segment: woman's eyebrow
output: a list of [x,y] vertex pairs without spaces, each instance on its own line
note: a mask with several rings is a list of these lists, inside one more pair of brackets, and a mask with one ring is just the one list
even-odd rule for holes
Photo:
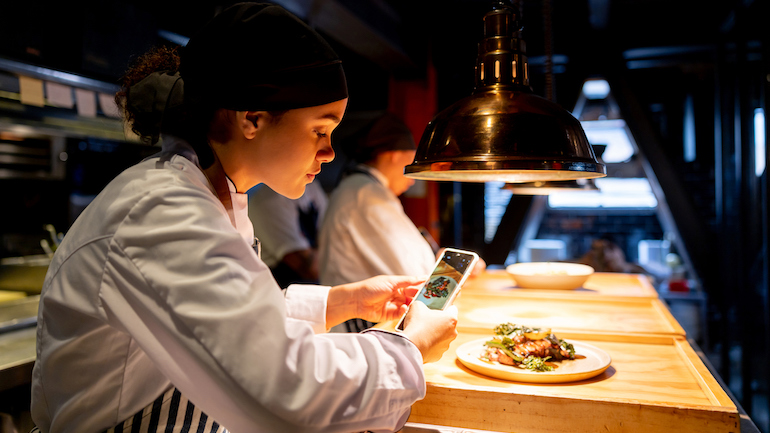
[[327,119],[331,120],[336,123],[340,123],[341,122],[341,118],[335,114],[329,113],[319,117],[319,119]]

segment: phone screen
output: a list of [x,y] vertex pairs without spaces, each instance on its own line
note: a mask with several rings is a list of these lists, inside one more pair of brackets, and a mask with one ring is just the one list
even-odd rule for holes
[[425,304],[430,308],[435,309],[444,309],[448,301],[453,298],[453,294],[462,280],[464,275],[471,264],[473,257],[467,254],[450,251],[446,251],[424,286],[418,293],[415,299]]
[[[437,264],[432,273],[424,285],[418,292],[413,300],[424,303],[428,308],[443,310],[454,299],[456,292],[464,281],[471,268],[475,263],[476,258],[475,254],[451,249],[446,249]],[[403,330],[404,320],[403,316],[395,329]]]

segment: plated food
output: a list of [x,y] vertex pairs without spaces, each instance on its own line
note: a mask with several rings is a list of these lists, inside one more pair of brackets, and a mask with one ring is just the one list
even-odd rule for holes
[[487,349],[479,356],[482,360],[538,372],[551,371],[558,367],[555,363],[566,359],[572,360],[576,358],[575,348],[572,344],[555,336],[550,329],[535,328],[507,323],[503,323],[494,328],[495,337],[484,344]]
[[609,368],[612,358],[602,349],[586,343],[572,340],[566,341],[557,337],[550,329],[529,327],[505,323],[494,328],[494,336],[469,341],[459,346],[456,352],[459,361],[467,368],[477,373],[494,378],[519,382],[534,383],[561,383],[585,380],[599,375]]

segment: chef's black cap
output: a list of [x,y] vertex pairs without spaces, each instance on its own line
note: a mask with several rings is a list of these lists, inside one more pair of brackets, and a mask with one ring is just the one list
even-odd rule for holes
[[222,11],[192,37],[182,52],[180,70],[184,83],[186,100],[213,105],[218,108],[242,111],[277,111],[321,105],[348,98],[346,82],[340,59],[327,42],[316,32],[295,16],[276,4],[238,3]]
[[416,146],[412,132],[406,124],[397,116],[389,112],[386,112],[369,123],[367,127],[352,141],[352,148],[347,150],[347,152],[353,160],[360,162],[367,162],[371,160],[378,154],[386,151],[397,150],[415,150]]

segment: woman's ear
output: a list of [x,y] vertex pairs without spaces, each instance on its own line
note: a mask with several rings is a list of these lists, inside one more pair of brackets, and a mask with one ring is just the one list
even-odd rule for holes
[[243,117],[239,116],[239,120],[244,136],[248,139],[252,139],[256,136],[257,130],[261,127],[261,123],[265,121],[265,113],[258,111],[247,111],[243,113]]

